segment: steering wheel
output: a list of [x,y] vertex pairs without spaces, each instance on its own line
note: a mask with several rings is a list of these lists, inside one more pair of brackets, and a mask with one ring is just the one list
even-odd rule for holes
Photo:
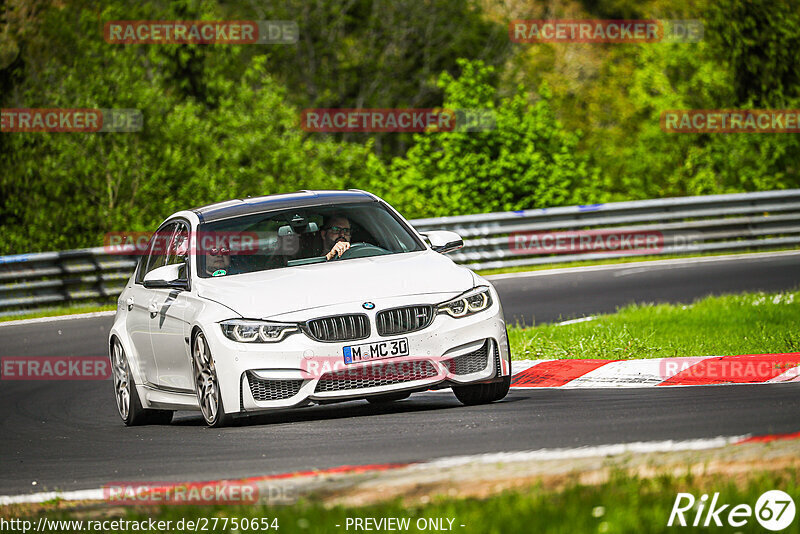
[[390,254],[391,252],[381,247],[370,244],[368,243],[360,242],[351,244],[350,248],[344,252],[341,256],[334,256],[333,260],[356,258]]

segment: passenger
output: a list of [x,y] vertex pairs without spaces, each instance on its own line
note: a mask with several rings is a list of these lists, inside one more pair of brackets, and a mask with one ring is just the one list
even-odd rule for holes
[[220,276],[231,273],[231,264],[230,247],[224,246],[216,246],[207,250],[205,256],[205,274],[208,276]]

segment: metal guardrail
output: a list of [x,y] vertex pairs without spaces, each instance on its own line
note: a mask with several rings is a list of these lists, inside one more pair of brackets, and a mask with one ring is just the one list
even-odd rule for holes
[[77,250],[0,256],[0,316],[18,314],[33,309],[67,305],[84,301],[110,300],[120,294],[137,263],[135,258],[108,254],[103,247]]
[[[459,233],[464,240],[464,248],[449,255],[453,260],[477,270],[524,266],[615,257],[676,254],[800,247],[800,189],[777,191],[648,200],[411,220],[414,227],[422,233],[432,230],[450,230]],[[135,265],[135,258],[110,254],[102,247],[79,250],[0,256],[0,316],[21,313],[31,309],[90,300],[110,300],[121,292]],[[660,237],[657,246],[644,249],[595,250],[584,248],[576,250],[523,246],[515,246],[519,243],[543,242],[542,238],[573,235],[595,235],[599,233],[654,235]]]
[[789,190],[660,199],[494,213],[415,220],[411,221],[420,232],[436,229],[452,230],[460,234],[465,240],[464,249],[449,256],[456,262],[481,270],[617,257],[632,257],[642,255],[642,250],[635,251],[563,253],[552,255],[526,254],[524,249],[514,250],[513,237],[517,234],[542,232],[551,233],[579,232],[586,229],[602,231],[659,233],[662,237],[660,248],[646,251],[647,255],[666,255],[771,248],[792,248],[800,245],[800,189]]

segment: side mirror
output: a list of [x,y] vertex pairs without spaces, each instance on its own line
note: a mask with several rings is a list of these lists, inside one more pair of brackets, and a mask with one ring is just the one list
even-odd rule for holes
[[432,250],[441,253],[448,253],[456,250],[462,248],[464,244],[462,238],[457,233],[450,231],[430,231],[425,234],[431,245]]
[[185,264],[173,264],[156,268],[146,274],[143,281],[144,287],[150,289],[175,289],[188,290],[188,282],[185,278],[181,278],[181,269],[185,269]]

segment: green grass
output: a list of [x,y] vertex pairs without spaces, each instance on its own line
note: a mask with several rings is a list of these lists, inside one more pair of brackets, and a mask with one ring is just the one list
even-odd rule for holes
[[786,251],[795,251],[799,249],[790,247],[789,249],[763,250],[753,250],[745,252],[735,251],[710,252],[706,253],[688,254],[654,255],[622,257],[612,257],[607,259],[575,261],[559,263],[513,267],[507,267],[495,269],[477,270],[475,272],[483,276],[488,275],[523,272],[568,268],[602,265],[610,265],[624,263],[634,263],[659,260],[736,255],[745,255],[753,253],[775,252]]
[[[751,473],[735,482],[730,478],[718,475],[700,478],[689,475],[674,477],[639,478],[620,473],[614,473],[609,481],[598,485],[581,485],[573,482],[558,490],[548,489],[540,485],[507,492],[481,500],[472,498],[434,497],[427,504],[407,505],[398,500],[357,508],[340,506],[331,508],[306,502],[284,507],[250,506],[234,507],[164,506],[160,508],[123,510],[114,513],[88,514],[84,511],[78,517],[93,516],[105,519],[122,516],[130,520],[153,519],[176,522],[182,519],[219,518],[218,529],[212,530],[210,521],[207,532],[222,532],[222,519],[227,518],[277,518],[278,533],[319,533],[354,532],[353,527],[345,529],[347,518],[409,518],[411,528],[399,532],[422,532],[414,526],[419,518],[453,518],[453,532],[468,534],[557,533],[653,533],[683,531],[696,532],[694,528],[666,527],[677,493],[689,492],[699,499],[701,495],[719,492],[718,506],[730,504],[720,517],[724,524],[733,505],[744,504],[754,507],[759,496],[767,490],[780,489],[794,497],[798,496],[800,473],[796,468],[782,471]],[[735,529],[727,526],[699,529],[705,532],[765,532],[754,517],[749,517],[746,526]],[[70,514],[51,510],[43,512],[48,519],[66,519]],[[796,518],[789,527],[781,532],[787,534],[800,532],[800,522]],[[690,525],[694,518],[694,510],[685,514]],[[240,528],[239,532],[253,532]],[[56,529],[52,532],[70,532]]]
[[633,305],[620,309],[616,314],[602,315],[591,321],[565,325],[548,324],[523,329],[518,327],[508,328],[513,358],[518,359],[570,359],[579,358],[622,359],[793,352],[800,352],[800,290],[780,293],[750,293],[706,298],[687,305]]
[[18,315],[4,316],[0,317],[0,322],[37,318],[46,317],[52,317],[106,311],[114,311],[117,305],[113,304],[85,304],[59,307],[55,308],[50,308],[28,312]]

